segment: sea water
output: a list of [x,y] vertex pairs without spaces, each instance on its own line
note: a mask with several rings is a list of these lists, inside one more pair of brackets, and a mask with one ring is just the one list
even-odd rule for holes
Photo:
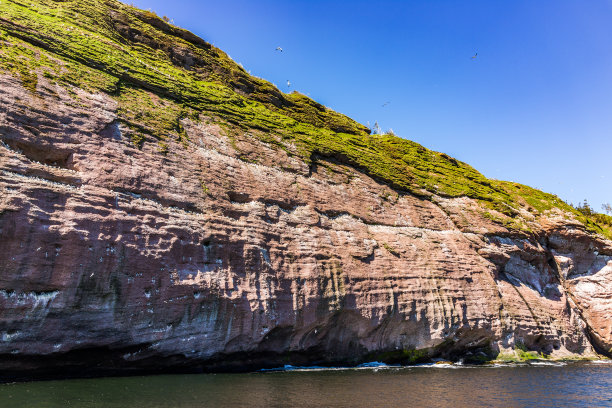
[[68,407],[91,408],[142,408],[259,407],[479,407],[612,407],[612,363],[604,362],[562,363],[542,362],[520,365],[465,366],[445,364],[434,364],[410,367],[394,367],[374,362],[354,368],[295,367],[287,366],[276,370],[242,374],[216,374],[170,375],[31,382],[0,385],[0,408],[64,408]]

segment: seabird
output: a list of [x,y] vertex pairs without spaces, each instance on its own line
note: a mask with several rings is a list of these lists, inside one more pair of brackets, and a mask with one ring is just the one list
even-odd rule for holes
[[387,106],[390,102],[391,101],[389,101],[385,102],[382,106],[383,107]]
[[478,54],[477,52],[470,58],[472,59],[476,59]]
[[283,52],[283,50],[280,46],[276,48],[276,52],[277,51]]
[[288,79],[287,81],[287,86],[290,87],[291,85],[291,83]]

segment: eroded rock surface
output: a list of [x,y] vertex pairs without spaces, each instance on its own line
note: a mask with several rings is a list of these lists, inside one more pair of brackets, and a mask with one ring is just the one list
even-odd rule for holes
[[35,95],[11,75],[0,76],[0,364],[6,373],[93,370],[179,368],[242,369],[289,364],[352,364],[374,359],[407,362],[433,357],[481,360],[521,347],[554,357],[595,356],[612,348],[612,243],[585,232],[583,226],[552,216],[532,221],[533,234],[513,233],[483,215],[479,203],[467,198],[450,199],[434,196],[427,200],[393,190],[349,166],[322,158],[308,164],[245,133],[229,137],[208,118],[182,119],[189,143],[170,142],[167,153],[148,141],[139,149],[131,143],[116,116],[116,102],[105,94],[71,93],[41,78]]

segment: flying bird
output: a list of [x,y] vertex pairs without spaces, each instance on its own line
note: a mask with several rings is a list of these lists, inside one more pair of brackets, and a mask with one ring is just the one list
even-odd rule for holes
[[288,79],[287,81],[287,87],[290,87],[291,85],[291,83]]
[[391,101],[389,101],[385,102],[382,106],[382,107],[386,107],[390,102]]
[[283,52],[283,50],[280,46],[276,48],[276,52],[277,51]]
[[470,58],[474,60],[477,58],[478,53],[477,52]]

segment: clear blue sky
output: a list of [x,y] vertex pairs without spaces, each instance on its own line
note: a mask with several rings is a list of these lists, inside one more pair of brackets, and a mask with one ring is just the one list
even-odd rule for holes
[[[586,198],[597,211],[603,202],[612,202],[612,0],[520,0],[504,1],[478,0],[409,0],[401,1],[327,0],[235,0],[213,1],[179,0],[134,0],[134,5],[172,18],[176,24],[193,32],[222,49],[254,75],[271,81],[284,91],[298,90],[316,100],[365,124],[378,122],[384,130],[393,129],[396,134],[467,162],[488,177],[519,182],[559,195],[562,199],[576,203]],[[283,53],[274,51],[278,45],[284,49]]]

